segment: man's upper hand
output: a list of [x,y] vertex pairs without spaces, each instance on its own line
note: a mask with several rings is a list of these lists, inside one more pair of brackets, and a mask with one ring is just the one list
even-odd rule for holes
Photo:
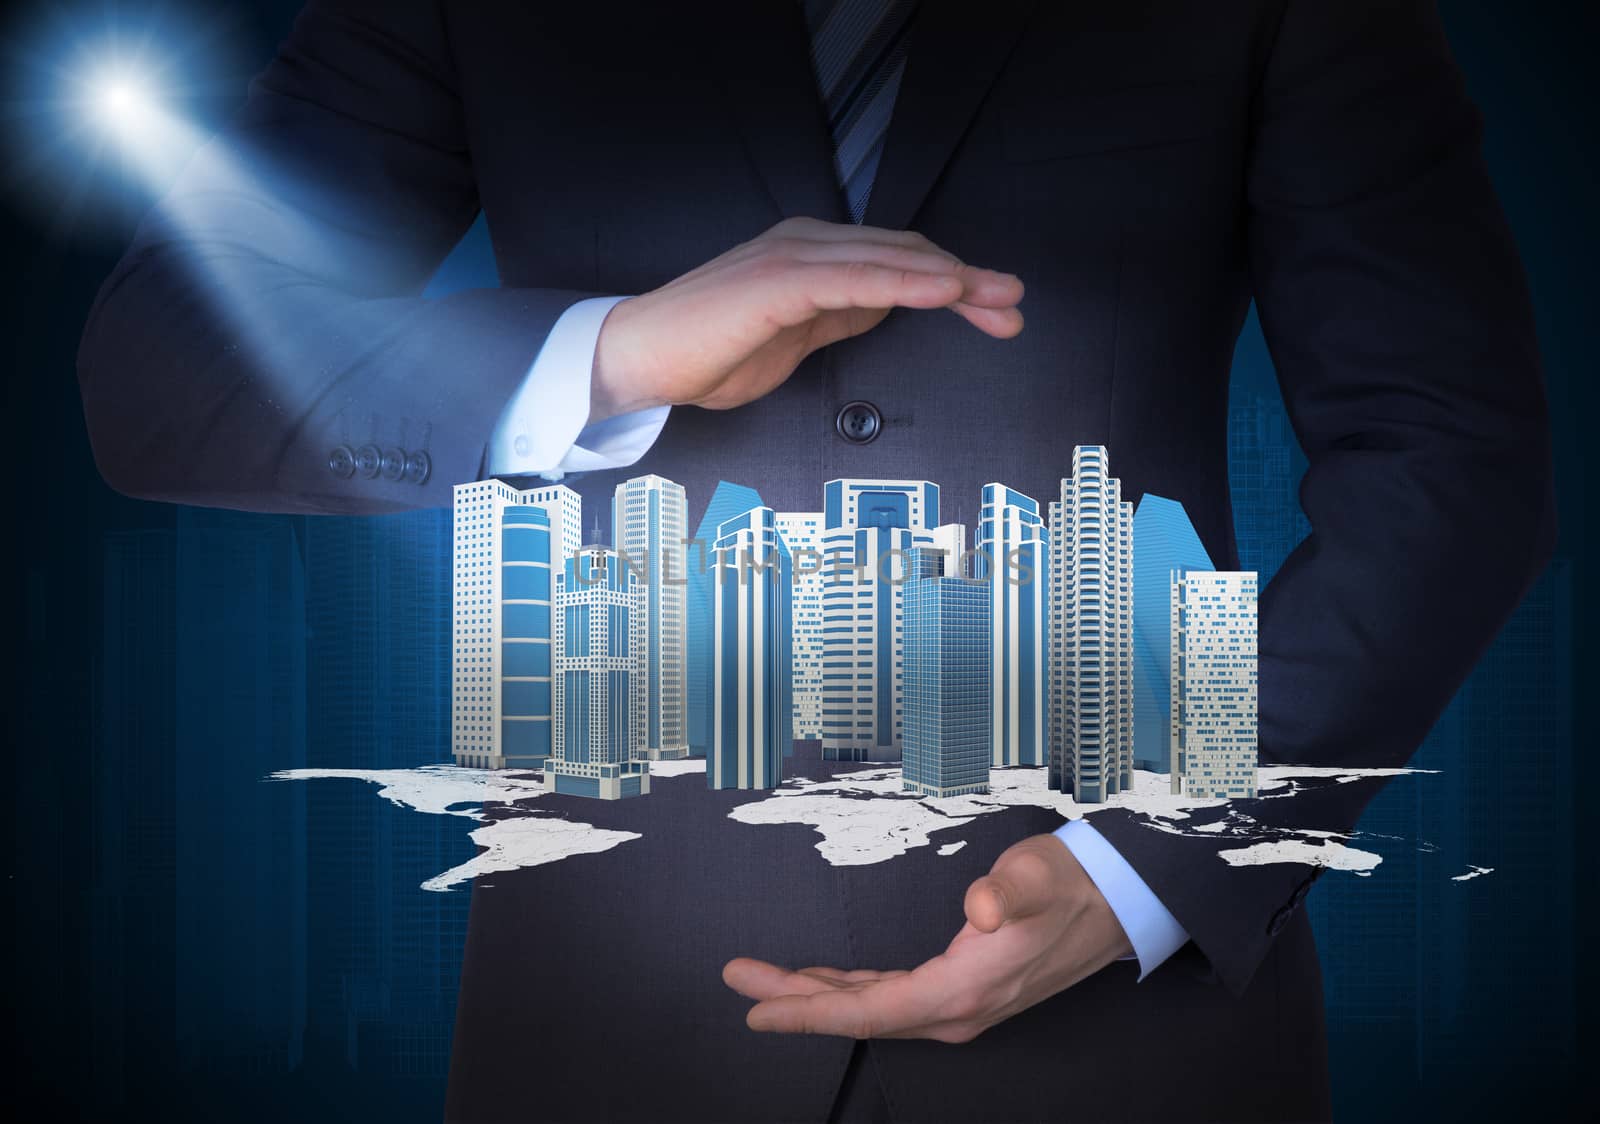
[[825,345],[863,333],[881,322],[892,308],[948,308],[997,339],[1020,333],[1023,286],[1016,276],[967,265],[920,234],[794,217],[658,289],[621,302],[607,316],[597,341],[591,384],[591,421],[660,405],[694,405],[714,409],[730,409],[762,397],[783,383],[807,355]]
[[758,1001],[746,1016],[749,1027],[759,1031],[826,1034],[854,1037],[929,1038],[952,1043],[967,1042],[995,1024],[1071,986],[1133,950],[1107,902],[1067,848],[1054,836],[1038,835],[1015,844],[1000,856],[989,874],[971,884],[965,898],[966,923],[944,953],[909,971],[846,970],[820,967],[794,971],[742,957],[724,966],[723,980],[742,995]]

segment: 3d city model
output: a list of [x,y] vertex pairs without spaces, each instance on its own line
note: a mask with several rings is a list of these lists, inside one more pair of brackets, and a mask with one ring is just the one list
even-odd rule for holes
[[1251,797],[1257,790],[1257,574],[1215,571],[1179,503],[1155,496],[1125,501],[1104,446],[1079,446],[1045,520],[1037,501],[996,482],[981,489],[980,521],[969,547],[967,526],[941,521],[939,486],[929,481],[844,479],[824,484],[821,512],[776,513],[750,487],[721,483],[691,537],[684,488],[653,474],[619,483],[612,500],[611,543],[582,542],[582,501],[564,484],[519,490],[494,478],[454,488],[453,756],[462,767],[541,771],[551,792],[611,799],[650,793],[650,761],[703,754],[711,788],[775,789],[798,742],[830,761],[901,762],[903,790],[938,798],[988,792],[991,768],[1046,766],[1051,787],[1093,805],[1130,789],[1134,767],[1169,773],[1173,792],[1200,799]]

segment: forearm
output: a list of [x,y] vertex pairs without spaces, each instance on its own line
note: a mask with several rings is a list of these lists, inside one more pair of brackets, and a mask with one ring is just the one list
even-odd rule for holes
[[[473,291],[434,301],[420,296],[431,274],[478,213],[477,187],[467,151],[439,7],[430,0],[401,0],[381,6],[343,0],[310,4],[236,120],[197,156],[143,225],[90,314],[78,362],[86,416],[97,462],[113,487],[144,497],[263,510],[369,512],[449,504],[451,484],[478,477],[495,423],[562,312],[587,293],[534,289]],[[375,471],[369,447],[412,455],[410,471],[393,480],[394,456]]]
[[[80,385],[96,460],[114,488],[145,498],[257,510],[366,513],[449,504],[451,485],[478,477],[498,415],[524,380],[546,334],[567,307],[587,294],[550,290],[480,290],[433,301],[418,297],[360,298],[321,284],[268,261],[218,261],[215,246],[170,245],[136,249],[108,282],[88,324],[79,358]],[[338,451],[368,447],[426,454],[429,464],[426,480],[358,470]]]
[[[1465,97],[1430,3],[1373,0],[1334,5],[1290,1],[1262,81],[1248,187],[1250,264],[1262,323],[1297,436],[1310,462],[1300,497],[1313,531],[1263,592],[1260,617],[1259,744],[1262,762],[1392,769],[1403,766],[1546,562],[1555,540],[1548,425],[1532,318],[1520,264],[1479,155],[1479,117]],[[1245,986],[1269,943],[1304,898],[1315,870],[1300,864],[1230,867],[1219,858],[1217,836],[1155,830],[1127,814],[1105,813],[1094,822],[1174,915],[1230,988]],[[1230,803],[1266,839],[1285,830],[1349,832],[1382,785],[1376,780],[1322,786],[1292,795]]]

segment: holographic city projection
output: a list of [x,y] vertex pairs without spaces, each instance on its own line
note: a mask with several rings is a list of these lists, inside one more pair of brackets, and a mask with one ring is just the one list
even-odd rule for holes
[[820,512],[776,512],[749,486],[721,484],[694,536],[687,531],[687,498],[681,485],[651,474],[619,483],[612,502],[610,543],[580,541],[585,514],[578,494],[560,483],[521,491],[495,478],[455,487],[452,740],[455,764],[478,769],[543,771],[547,791],[609,799],[649,794],[650,763],[703,755],[712,788],[774,789],[798,743],[829,761],[899,763],[903,791],[943,797],[989,793],[992,768],[1044,767],[1050,789],[1091,805],[1133,789],[1135,764],[1169,775],[1172,793],[1200,800],[1256,796],[1257,574],[1213,571],[1180,504],[1155,496],[1125,500],[1105,447],[1080,445],[1048,506],[999,482],[982,487],[977,530],[942,519],[940,487],[927,480],[838,479],[822,485]]

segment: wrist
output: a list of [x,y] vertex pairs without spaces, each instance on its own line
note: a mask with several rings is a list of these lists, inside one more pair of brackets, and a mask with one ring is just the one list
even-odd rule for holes
[[1107,961],[1136,958],[1137,953],[1129,935],[1107,900],[1088,878],[1084,878],[1087,885],[1082,891],[1082,902],[1074,924],[1090,935],[1090,945],[1103,951]]
[[1112,949],[1115,958],[1133,957],[1136,952],[1130,936],[1105,895],[1073,853],[1068,848],[1058,847],[1070,869],[1068,899],[1072,904],[1073,924],[1097,936],[1095,944]]
[[590,376],[590,403],[589,424],[626,414],[671,404],[664,399],[651,393],[638,377],[638,364],[626,358],[627,349],[621,342],[633,298],[627,298],[614,305],[602,322],[596,342]]

